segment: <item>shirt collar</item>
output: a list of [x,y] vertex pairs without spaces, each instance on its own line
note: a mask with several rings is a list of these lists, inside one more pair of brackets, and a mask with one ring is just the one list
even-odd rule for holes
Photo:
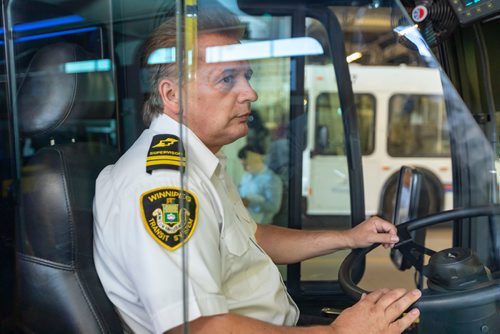
[[199,138],[187,127],[183,124],[181,124],[165,114],[161,114],[154,119],[151,123],[149,129],[160,134],[171,134],[179,137],[181,126],[183,133],[183,138],[180,138],[185,150],[188,169],[190,164],[194,164],[199,168],[210,178],[214,173],[217,167],[222,162],[218,159],[224,160],[224,155],[218,151],[217,155],[213,154]]

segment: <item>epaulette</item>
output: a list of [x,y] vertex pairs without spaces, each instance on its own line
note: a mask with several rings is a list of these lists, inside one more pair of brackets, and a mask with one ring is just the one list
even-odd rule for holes
[[146,171],[151,174],[152,171],[158,169],[166,169],[181,170],[183,171],[186,165],[186,160],[183,147],[178,136],[161,134],[153,137],[147,156],[146,163]]

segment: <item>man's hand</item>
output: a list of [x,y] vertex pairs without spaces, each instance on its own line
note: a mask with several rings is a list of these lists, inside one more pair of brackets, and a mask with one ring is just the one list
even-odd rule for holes
[[364,334],[368,333],[373,334],[392,334],[401,333],[413,323],[418,317],[420,313],[418,309],[413,309],[403,316],[402,313],[421,296],[420,290],[413,290],[408,292],[404,289],[396,289],[392,290],[386,289],[380,289],[362,297],[360,301],[353,306],[343,311],[335,321],[331,325],[335,334]]
[[386,248],[393,247],[395,243],[399,241],[397,234],[397,230],[395,226],[387,221],[377,216],[373,216],[356,226],[350,230],[345,232],[350,240],[349,245],[350,248],[363,248],[368,247],[375,243],[381,243]]

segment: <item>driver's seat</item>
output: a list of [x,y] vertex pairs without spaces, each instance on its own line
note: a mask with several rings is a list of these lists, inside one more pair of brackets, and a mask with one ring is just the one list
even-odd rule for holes
[[107,297],[96,273],[93,258],[93,229],[92,204],[96,177],[103,167],[114,162],[118,156],[117,150],[109,144],[96,141],[88,142],[87,126],[81,126],[85,121],[99,124],[104,120],[112,121],[115,102],[110,72],[77,73],[63,70],[65,64],[97,59],[77,45],[66,43],[58,43],[40,49],[33,58],[25,78],[18,90],[19,112],[22,133],[25,141],[29,140],[41,147],[24,166],[21,181],[20,218],[16,233],[17,251],[16,257],[17,305],[20,331],[30,333],[123,333],[120,320],[113,306]]

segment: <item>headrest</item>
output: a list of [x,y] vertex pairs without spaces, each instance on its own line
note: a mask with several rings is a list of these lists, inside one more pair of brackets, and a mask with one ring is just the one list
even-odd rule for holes
[[21,132],[26,136],[44,135],[54,131],[60,126],[68,121],[78,119],[96,119],[111,118],[115,108],[115,99],[113,86],[111,66],[103,68],[92,64],[103,64],[101,60],[86,51],[78,45],[67,43],[58,43],[43,47],[34,56],[29,66],[25,77],[18,88],[18,108]]

